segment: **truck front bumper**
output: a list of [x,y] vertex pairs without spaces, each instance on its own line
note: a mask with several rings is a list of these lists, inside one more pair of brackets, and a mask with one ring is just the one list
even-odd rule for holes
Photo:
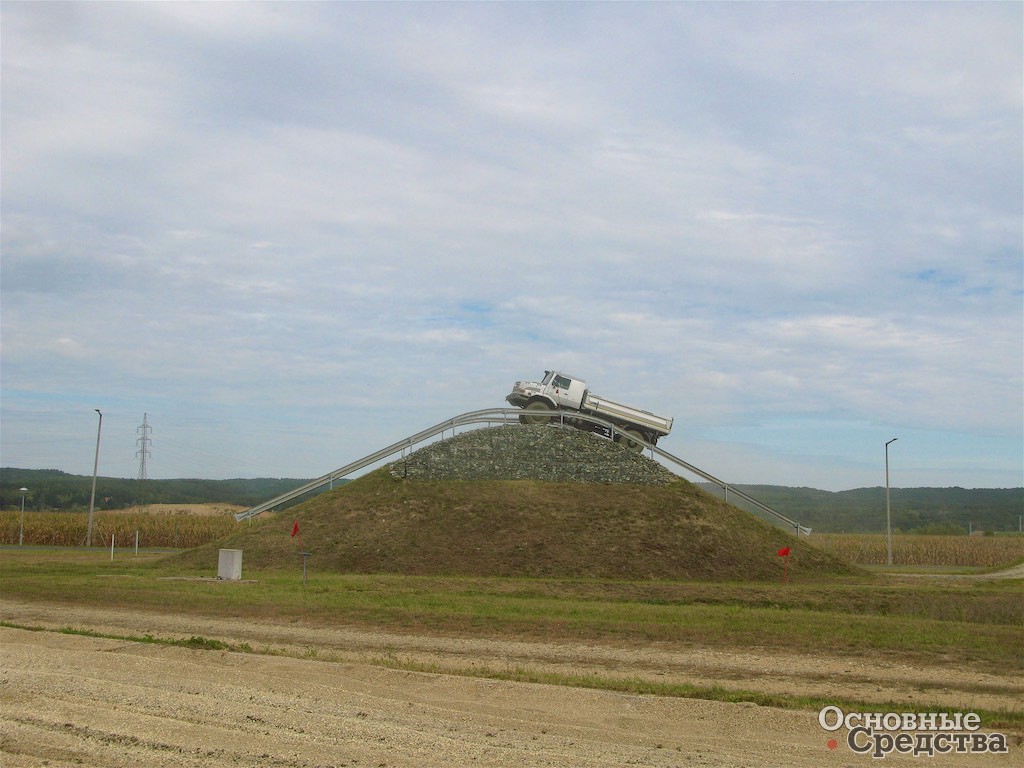
[[540,385],[530,382],[524,382],[520,381],[515,384],[510,394],[506,396],[506,401],[515,407],[524,408],[529,402],[534,397],[540,393],[541,389]]
[[517,408],[524,408],[530,397],[521,393],[513,392],[505,397],[508,403]]

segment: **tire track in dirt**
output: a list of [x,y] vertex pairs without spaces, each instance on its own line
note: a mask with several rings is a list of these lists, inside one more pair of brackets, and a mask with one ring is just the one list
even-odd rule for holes
[[[524,663],[586,668],[597,657],[623,674],[656,675],[653,663],[680,651],[398,635],[343,628],[315,628],[135,612],[2,602],[0,608],[4,621],[54,628],[74,626],[112,634],[186,638],[196,634],[294,653],[297,657],[193,649],[104,638],[0,628],[0,760],[5,768],[50,765],[85,765],[107,768],[146,766],[282,766],[298,768],[467,765],[510,766],[749,766],[838,766],[878,764],[844,747],[831,751],[814,712],[523,683],[391,669],[364,663],[371,655],[431,656],[466,665],[491,663],[505,652]],[[753,689],[795,658],[751,653],[730,661],[731,653],[691,650],[690,662],[705,685],[718,682],[712,674],[765,668],[738,683]],[[1022,750],[1014,738],[1009,756],[970,755],[971,766],[1018,765]],[[893,668],[870,664],[859,671],[886,696]],[[937,755],[927,759],[932,766],[964,765],[964,757]],[[887,765],[920,765],[921,758],[889,756]],[[901,673],[916,680],[937,670],[907,670]],[[1001,680],[1000,685],[1019,692],[1017,681]],[[844,668],[854,662],[834,658],[832,663]]]
[[[767,766],[843,766],[871,762],[848,751],[831,751],[814,713],[705,701],[655,697],[383,669],[365,665],[192,649],[2,628],[4,671],[0,697],[5,715],[0,724],[0,752],[5,768],[71,764],[110,768],[164,766],[325,768],[329,766],[568,766],[594,768],[629,765],[763,768]],[[1013,765],[1020,752],[1004,756],[972,756],[971,765]],[[949,756],[935,756],[929,766],[963,765]],[[887,760],[888,765],[917,765],[920,761],[896,756]]]
[[256,650],[348,662],[420,665],[455,671],[526,669],[568,675],[598,675],[609,678],[642,679],[665,684],[716,685],[731,691],[753,691],[771,694],[884,702],[895,701],[960,709],[1017,710],[1024,699],[1024,681],[1017,676],[983,673],[962,665],[914,665],[886,660],[812,652],[785,652],[774,649],[715,649],[661,645],[628,646],[472,638],[392,633],[345,626],[321,627],[194,616],[181,617],[150,612],[26,603],[0,600],[0,613],[6,620],[26,626],[87,628],[104,634],[186,639],[198,635],[237,647],[246,644]]

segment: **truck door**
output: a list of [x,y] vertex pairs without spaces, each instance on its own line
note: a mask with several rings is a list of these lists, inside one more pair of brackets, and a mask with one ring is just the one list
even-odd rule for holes
[[555,373],[550,384],[550,388],[551,396],[560,407],[566,407],[578,410],[580,406],[585,385],[581,382],[577,381],[565,376]]

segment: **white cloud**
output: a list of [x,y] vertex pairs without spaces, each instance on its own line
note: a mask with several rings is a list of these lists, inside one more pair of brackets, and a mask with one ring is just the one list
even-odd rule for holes
[[[115,407],[154,413],[154,467],[162,427],[181,449],[194,433],[213,473],[312,475],[462,410],[500,403],[512,381],[558,365],[587,378],[603,394],[677,417],[679,446],[715,446],[725,427],[787,423],[759,455],[751,478],[799,483],[802,466],[835,466],[838,477],[860,478],[858,441],[815,462],[789,459],[820,430],[857,434],[865,424],[998,436],[991,463],[1009,467],[1004,441],[1021,433],[1021,15],[1014,5],[670,5],[34,4],[4,4],[3,45],[3,431],[5,463],[40,461],[21,451],[38,425],[38,396],[54,407],[89,410],[106,397]],[[933,461],[979,477],[975,459],[949,442],[948,454]],[[133,475],[134,443],[128,440],[119,471]],[[66,418],[45,422],[59,444]],[[1004,472],[1002,485],[1020,484],[1020,473]]]

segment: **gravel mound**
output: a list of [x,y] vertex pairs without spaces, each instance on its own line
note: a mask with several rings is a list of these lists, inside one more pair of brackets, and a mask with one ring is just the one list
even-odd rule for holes
[[417,480],[525,480],[609,484],[664,485],[679,478],[662,465],[638,452],[594,434],[555,425],[507,425],[473,430],[427,446],[392,464],[389,470],[394,477]]

